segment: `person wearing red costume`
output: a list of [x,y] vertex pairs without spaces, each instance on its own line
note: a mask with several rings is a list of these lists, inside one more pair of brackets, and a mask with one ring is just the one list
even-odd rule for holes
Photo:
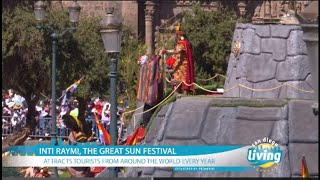
[[176,85],[180,82],[183,82],[182,86],[180,86],[179,90],[181,93],[181,89],[185,95],[186,94],[194,93],[194,87],[193,83],[195,82],[194,77],[194,64],[192,56],[192,49],[189,41],[187,38],[186,33],[182,31],[178,28],[175,35],[179,38],[176,44],[175,49],[171,50],[162,49],[164,53],[165,52],[173,54],[171,57],[166,60],[166,62],[167,68],[173,70],[173,84]]

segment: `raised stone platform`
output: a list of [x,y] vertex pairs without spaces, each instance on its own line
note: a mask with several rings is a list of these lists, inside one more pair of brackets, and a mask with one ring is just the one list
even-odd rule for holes
[[[285,98],[308,99],[312,99],[313,93],[308,92],[313,90],[311,79],[311,70],[308,59],[306,44],[303,40],[303,32],[300,26],[296,25],[264,25],[242,24],[237,24],[234,34],[232,48],[235,41],[239,41],[241,44],[239,56],[235,57],[233,51],[230,55],[227,73],[227,77],[224,88],[226,90],[231,88],[238,84],[241,84],[247,87],[255,89],[272,89],[269,91],[255,91],[241,87],[237,87],[224,93],[224,97],[259,98]],[[292,86],[285,85],[279,88],[274,88],[284,84],[285,82]]]
[[277,169],[271,172],[252,172],[248,173],[240,172],[198,172],[194,173],[186,172],[173,172],[171,168],[127,168],[125,177],[145,177],[149,176],[160,177],[237,177],[241,176],[246,177],[291,177],[300,176],[301,170],[301,159],[303,154],[305,154],[310,176],[319,176],[318,145],[319,141],[318,116],[314,115],[310,107],[313,102],[306,100],[252,99],[226,98],[212,98],[195,96],[193,97],[183,97],[174,102],[163,107],[154,120],[147,134],[143,144],[150,145],[250,145],[256,140],[265,137],[269,137],[275,140],[282,146],[283,152],[283,159]]

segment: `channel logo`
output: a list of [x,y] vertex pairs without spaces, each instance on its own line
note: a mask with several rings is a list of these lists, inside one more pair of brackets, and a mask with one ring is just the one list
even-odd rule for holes
[[248,161],[258,170],[266,172],[275,169],[281,161],[282,159],[282,151],[277,143],[271,139],[265,137],[261,140],[258,140],[253,143],[251,148],[248,149],[247,158]]

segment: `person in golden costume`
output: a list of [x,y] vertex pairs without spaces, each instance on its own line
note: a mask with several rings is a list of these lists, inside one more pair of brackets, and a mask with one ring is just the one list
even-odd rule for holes
[[185,32],[181,31],[181,29],[179,25],[176,30],[176,35],[178,38],[176,45],[174,49],[170,50],[163,49],[162,51],[165,53],[169,53],[173,55],[168,59],[166,61],[167,68],[172,71],[173,71],[173,76],[172,83],[175,87],[178,83],[183,82],[183,84],[179,87],[178,92],[180,93],[187,94],[194,93],[194,87],[193,83],[195,82],[194,77],[194,64],[192,56],[192,49],[189,40],[188,40]]

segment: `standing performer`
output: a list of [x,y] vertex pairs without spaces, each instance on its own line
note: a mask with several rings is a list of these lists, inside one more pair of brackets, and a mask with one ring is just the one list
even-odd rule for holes
[[168,69],[172,69],[173,71],[173,85],[175,86],[180,82],[184,82],[181,88],[179,88],[179,89],[181,93],[181,89],[185,95],[186,94],[194,93],[194,88],[193,83],[195,82],[194,77],[194,64],[192,56],[192,49],[189,40],[188,40],[185,32],[181,31],[180,27],[178,27],[176,32],[176,36],[178,37],[177,43],[174,50],[167,50],[165,49],[162,51],[173,54],[170,58],[166,60],[166,62]]

